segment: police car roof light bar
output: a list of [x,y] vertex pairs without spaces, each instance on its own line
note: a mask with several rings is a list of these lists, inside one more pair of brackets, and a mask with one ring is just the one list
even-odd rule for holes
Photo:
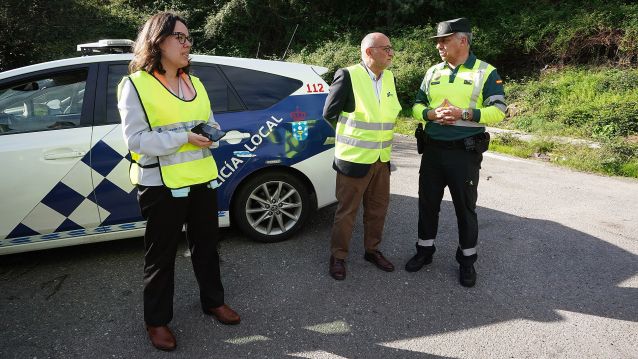
[[128,53],[132,52],[133,41],[128,39],[103,39],[93,43],[77,44],[77,51],[81,52],[83,56],[102,54],[115,54]]

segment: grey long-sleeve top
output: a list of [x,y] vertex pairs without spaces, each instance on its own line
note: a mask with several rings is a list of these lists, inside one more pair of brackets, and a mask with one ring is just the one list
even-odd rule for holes
[[[172,131],[157,132],[150,129],[141,103],[135,89],[128,78],[123,85],[118,104],[118,109],[121,117],[123,134],[128,149],[141,155],[138,163],[143,166],[154,164],[158,162],[157,156],[168,155],[174,153],[183,145],[188,142],[188,137],[187,132],[176,133]],[[145,168],[140,167],[139,184],[146,186],[159,186],[163,185],[159,167]],[[219,124],[215,121],[212,110],[207,124],[220,129]],[[213,147],[218,145],[214,142]]]

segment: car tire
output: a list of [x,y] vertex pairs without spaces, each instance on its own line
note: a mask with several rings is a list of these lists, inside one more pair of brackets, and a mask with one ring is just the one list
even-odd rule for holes
[[258,174],[240,185],[232,205],[232,211],[234,222],[241,231],[253,240],[270,243],[286,240],[302,227],[311,213],[314,209],[314,197],[306,184],[295,175],[281,171],[275,171]]

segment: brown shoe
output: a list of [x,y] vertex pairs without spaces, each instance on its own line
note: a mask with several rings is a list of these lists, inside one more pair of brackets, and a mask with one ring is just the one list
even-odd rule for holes
[[329,272],[332,277],[337,280],[344,280],[346,276],[346,273],[345,260],[336,258],[334,256],[330,256],[330,263]]
[[224,324],[232,325],[240,323],[240,316],[231,308],[226,304],[222,304],[224,305],[214,308],[210,308],[204,313],[214,317],[220,322]]
[[364,259],[374,264],[383,271],[390,272],[394,271],[394,265],[384,257],[380,251],[373,252],[365,252]]
[[146,329],[152,344],[155,348],[166,351],[173,351],[176,347],[176,340],[173,334],[170,329],[166,326],[150,326],[146,325]]

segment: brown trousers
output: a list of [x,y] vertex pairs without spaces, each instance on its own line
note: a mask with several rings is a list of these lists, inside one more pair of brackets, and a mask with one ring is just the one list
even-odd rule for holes
[[388,163],[377,161],[370,168],[366,176],[361,178],[349,177],[337,172],[336,185],[336,197],[338,202],[333,225],[331,240],[331,254],[338,259],[346,259],[348,252],[353,228],[359,206],[363,199],[364,245],[366,252],[375,252],[381,241],[384,224],[389,202],[390,174]]

